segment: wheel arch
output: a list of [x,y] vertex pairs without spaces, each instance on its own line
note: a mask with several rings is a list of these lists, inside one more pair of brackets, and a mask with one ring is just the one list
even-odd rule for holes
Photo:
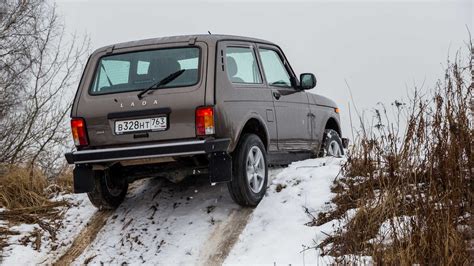
[[342,138],[342,134],[341,129],[339,123],[337,119],[333,117],[329,117],[326,122],[324,129],[324,130],[328,129],[332,129],[336,131],[336,132],[340,135],[338,136]]
[[233,142],[230,148],[230,151],[233,151],[236,147],[242,136],[247,133],[252,133],[257,135],[262,141],[264,145],[266,150],[268,150],[269,146],[270,137],[269,136],[268,130],[266,127],[265,122],[264,124],[263,119],[257,116],[249,116],[245,121],[240,127],[239,132]]

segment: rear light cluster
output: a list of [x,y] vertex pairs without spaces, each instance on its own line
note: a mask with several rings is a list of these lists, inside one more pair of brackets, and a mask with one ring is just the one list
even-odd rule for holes
[[82,146],[86,146],[88,145],[88,141],[86,128],[84,119],[82,118],[72,118],[71,121],[71,125],[72,133],[75,145],[78,147]]
[[213,107],[207,106],[203,107],[200,107],[196,109],[196,134],[199,136],[211,135],[215,134],[214,114],[214,110]]

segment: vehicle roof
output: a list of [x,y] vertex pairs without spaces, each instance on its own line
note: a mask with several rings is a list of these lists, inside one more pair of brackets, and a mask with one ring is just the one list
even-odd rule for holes
[[216,44],[219,41],[228,40],[243,41],[263,43],[275,45],[274,43],[261,39],[249,37],[229,35],[217,34],[199,34],[195,35],[183,35],[177,36],[161,37],[145,39],[126,42],[119,43],[106,46],[99,48],[95,52],[113,47],[114,49],[134,47],[146,45],[161,44],[167,43],[182,42],[188,42],[193,39],[204,42]]

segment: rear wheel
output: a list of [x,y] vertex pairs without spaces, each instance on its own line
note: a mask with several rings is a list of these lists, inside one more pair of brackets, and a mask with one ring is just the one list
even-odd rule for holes
[[93,191],[88,193],[88,197],[94,206],[100,209],[114,209],[118,207],[123,201],[127,192],[128,188],[128,181],[124,178],[113,178],[108,170],[103,171],[94,171],[94,179],[95,185]]
[[342,141],[339,135],[335,130],[331,129],[327,129],[325,130],[321,149],[321,156],[325,156],[342,157],[343,154],[344,156],[343,144],[342,146]]
[[233,176],[232,181],[228,183],[228,189],[233,200],[240,205],[245,206],[256,206],[261,200],[265,194],[268,180],[268,171],[266,151],[262,142],[258,136],[254,134],[246,134],[240,139],[238,146],[232,155],[233,163]]

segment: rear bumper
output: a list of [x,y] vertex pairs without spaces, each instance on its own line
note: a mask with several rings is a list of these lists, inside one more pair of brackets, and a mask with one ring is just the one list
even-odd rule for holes
[[155,144],[151,144],[131,147],[113,148],[109,148],[77,151],[64,154],[69,164],[81,164],[100,163],[150,158],[177,156],[182,156],[204,154],[226,153],[230,143],[230,139],[217,139],[213,140],[198,140],[175,142]]

